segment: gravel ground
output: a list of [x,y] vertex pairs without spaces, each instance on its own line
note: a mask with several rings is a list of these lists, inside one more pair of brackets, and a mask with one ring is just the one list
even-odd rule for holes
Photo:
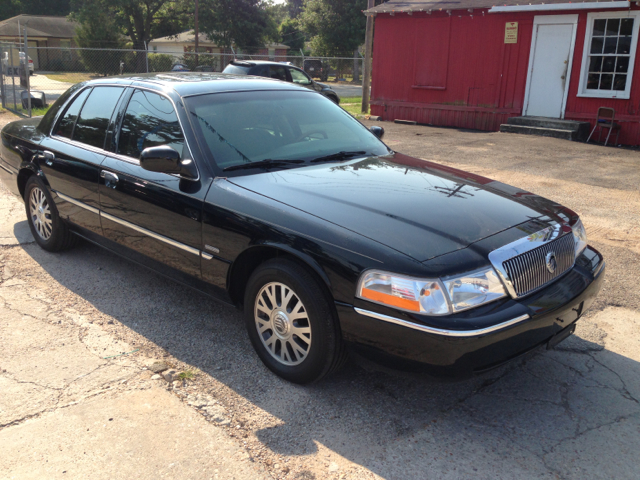
[[[640,419],[640,295],[635,287],[640,267],[640,155],[636,152],[543,138],[380,123],[387,130],[385,141],[398,151],[464,169],[553,198],[581,213],[592,244],[604,253],[608,267],[605,285],[595,305],[579,322],[576,334],[554,350],[537,353],[497,370],[467,381],[445,382],[423,376],[388,370],[356,358],[342,371],[316,385],[303,387],[286,383],[269,372],[253,352],[238,312],[84,242],[69,252],[51,255],[27,240],[1,250],[4,300],[11,303],[7,288],[55,305],[61,314],[80,315],[112,340],[103,347],[118,352],[116,341],[138,351],[125,357],[140,368],[160,359],[177,370],[194,372],[195,378],[169,386],[171,393],[208,419],[207,428],[223,430],[257,464],[273,478],[294,479],[533,478],[640,478]],[[24,235],[24,217],[19,217],[17,203],[2,192],[2,224],[17,235]],[[0,357],[1,377],[12,375],[12,364]],[[209,416],[204,406],[220,410]],[[144,379],[134,390],[154,381]],[[34,405],[32,417],[40,414]]]

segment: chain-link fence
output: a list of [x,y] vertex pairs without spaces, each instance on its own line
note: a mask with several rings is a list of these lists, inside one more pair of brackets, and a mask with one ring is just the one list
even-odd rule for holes
[[221,49],[221,53],[134,50],[120,49],[101,49],[28,47],[26,57],[21,44],[0,43],[0,57],[2,61],[2,72],[0,76],[0,93],[3,107],[28,116],[40,115],[65,91],[74,84],[96,78],[125,74],[180,71],[222,72],[232,60],[265,60],[286,63],[301,68],[311,77],[319,81],[359,83],[363,72],[363,58],[334,57],[308,57],[300,55],[257,55],[235,52],[231,49]]

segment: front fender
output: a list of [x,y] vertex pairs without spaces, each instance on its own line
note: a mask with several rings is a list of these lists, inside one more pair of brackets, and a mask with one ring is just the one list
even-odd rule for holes
[[290,245],[283,243],[267,241],[260,241],[253,244],[245,251],[248,251],[254,248],[269,248],[278,250],[296,258],[316,273],[324,283],[329,290],[332,291],[331,284],[329,277],[319,263],[312,257],[294,248]]

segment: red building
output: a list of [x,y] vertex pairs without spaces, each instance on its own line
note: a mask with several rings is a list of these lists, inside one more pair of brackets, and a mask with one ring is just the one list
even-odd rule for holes
[[531,116],[583,121],[594,125],[599,107],[611,107],[621,128],[619,144],[640,145],[640,72],[634,72],[640,23],[640,2],[596,0],[573,2],[563,0],[498,0],[472,0],[446,1],[393,0],[365,12],[375,16],[371,103],[371,113],[385,120],[404,119],[427,124],[485,130],[498,130],[510,117]]

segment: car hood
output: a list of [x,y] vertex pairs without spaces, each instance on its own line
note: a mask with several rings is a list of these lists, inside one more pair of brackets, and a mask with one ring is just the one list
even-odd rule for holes
[[565,221],[572,216],[573,212],[544,198],[481,176],[400,154],[354,160],[338,164],[330,163],[244,176],[229,178],[232,183],[285,204],[369,238],[421,261],[464,248],[482,239],[535,218],[547,220]]
[[328,90],[332,90],[332,87],[326,84],[318,82],[315,82],[316,84],[317,85],[324,89]]

